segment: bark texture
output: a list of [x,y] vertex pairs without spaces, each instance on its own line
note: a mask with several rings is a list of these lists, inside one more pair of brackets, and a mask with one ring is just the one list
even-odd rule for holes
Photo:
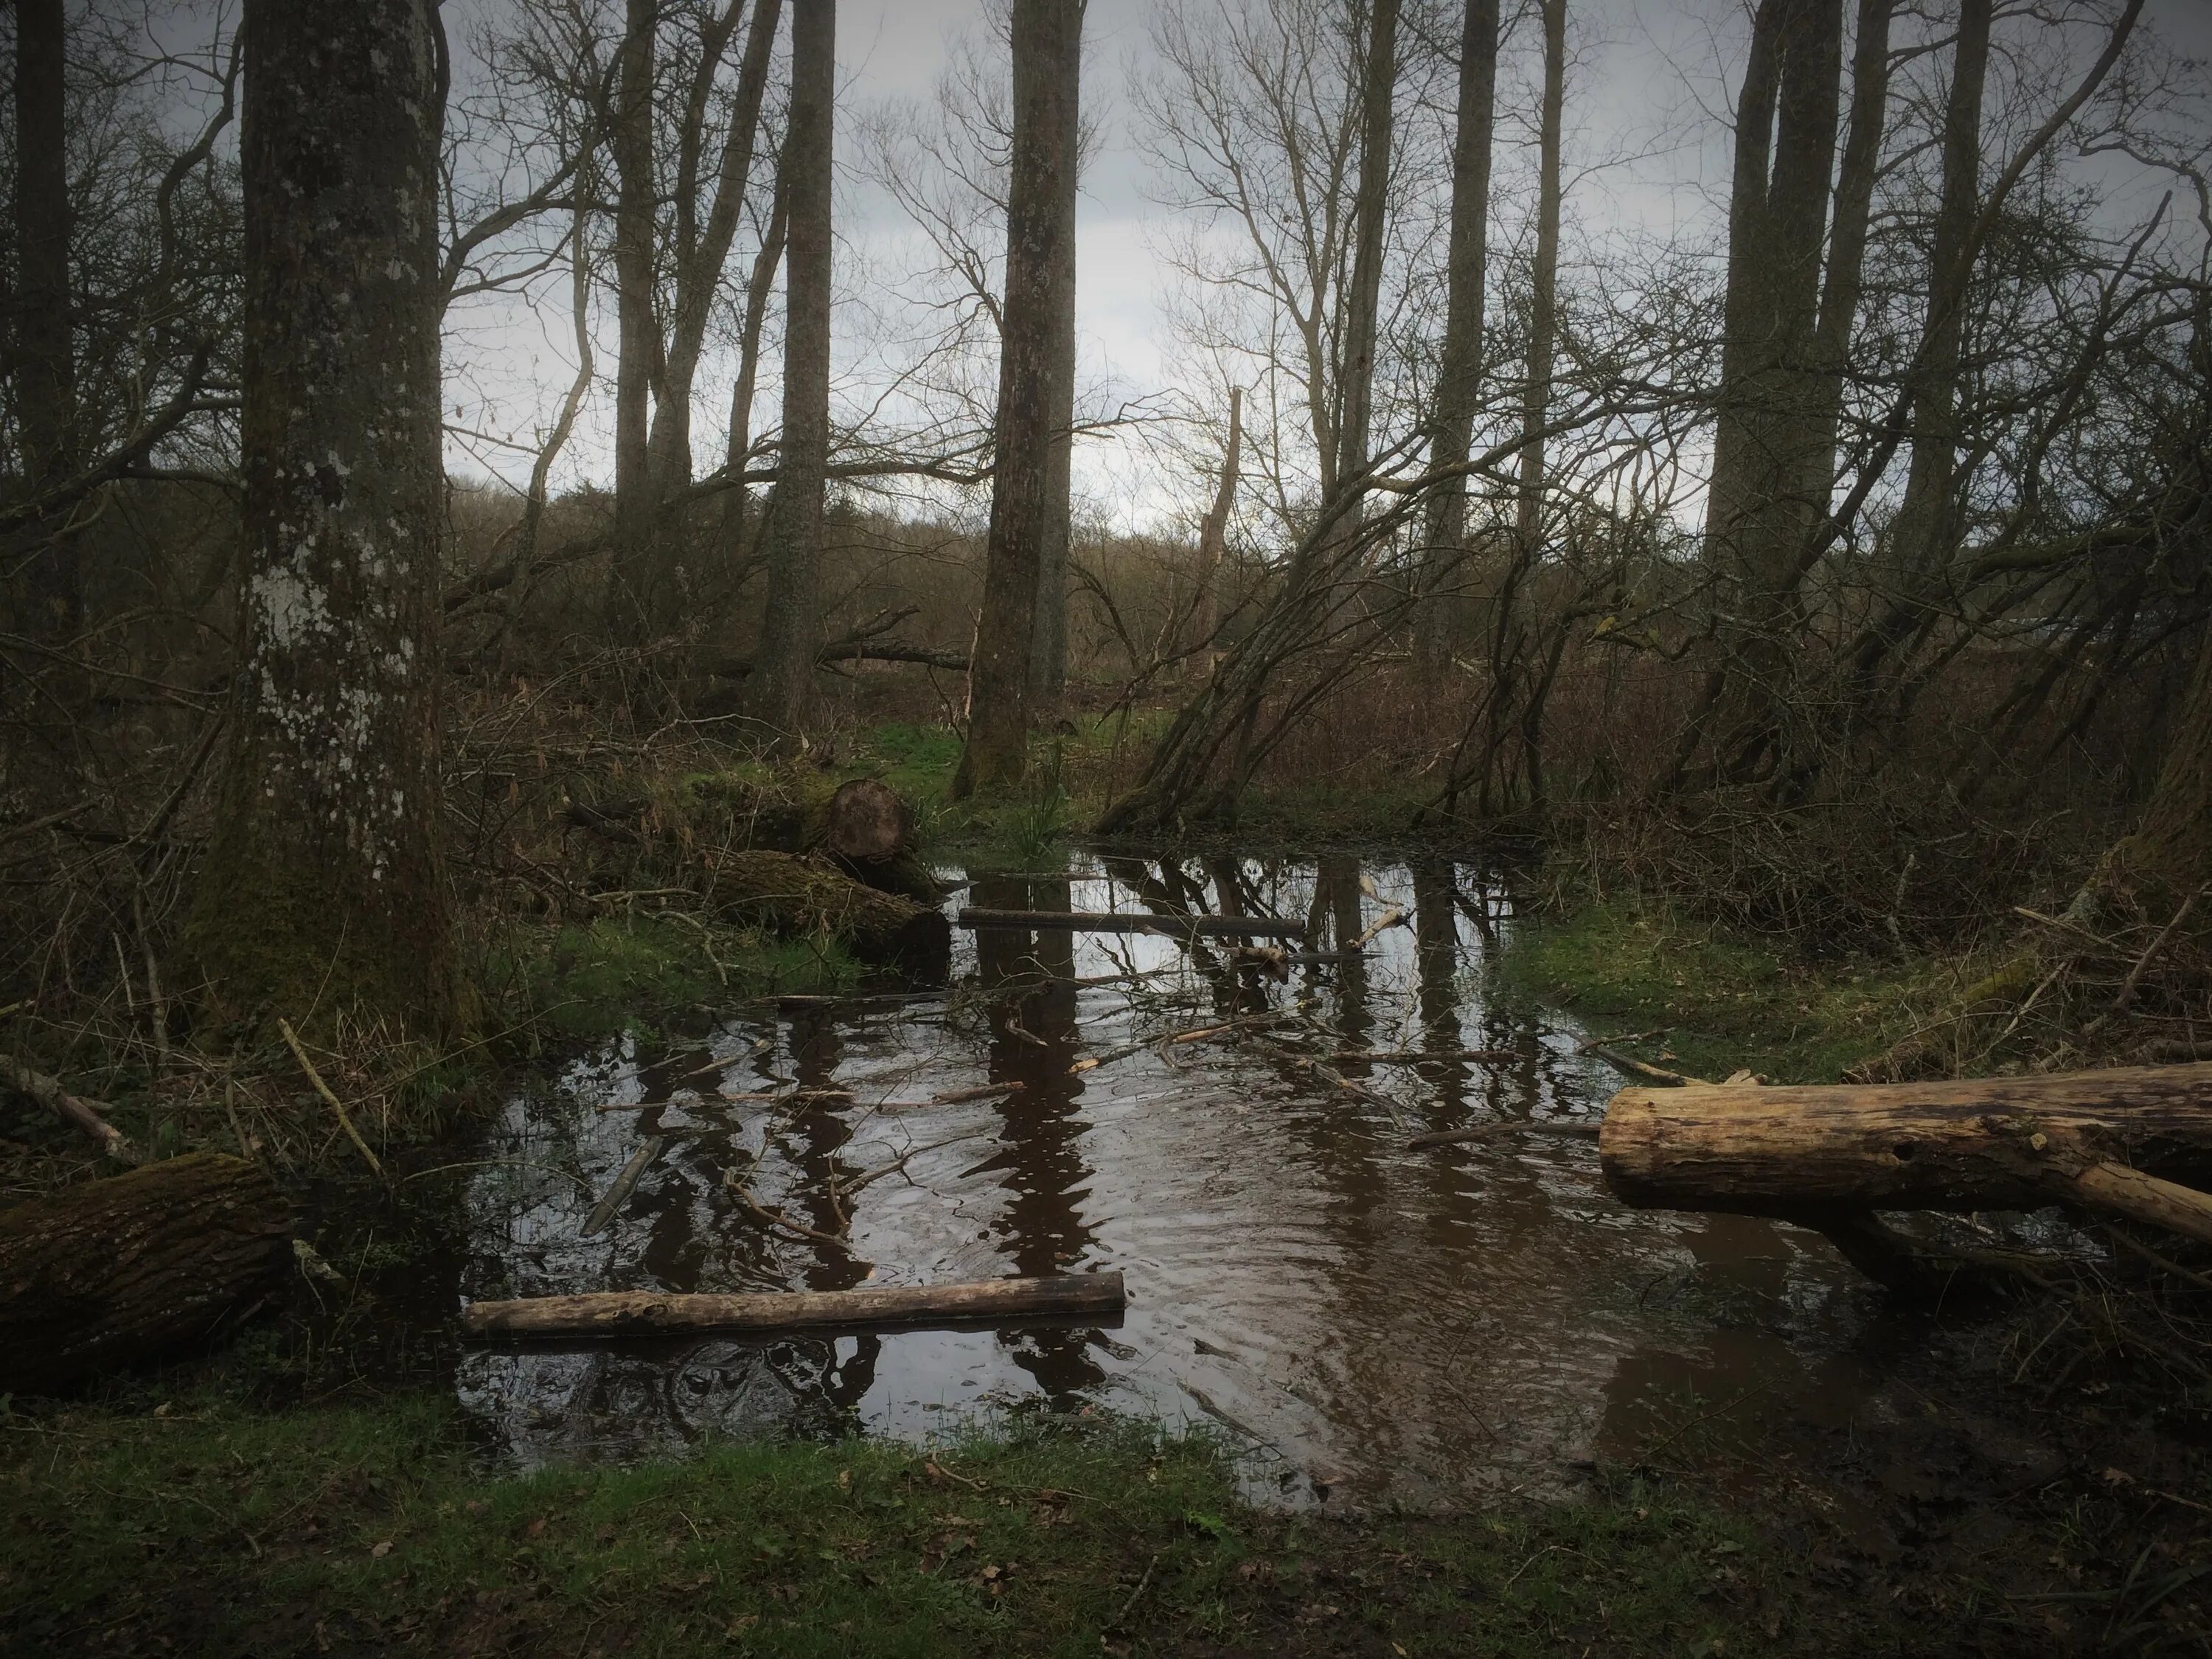
[[1634,1205],[1787,1215],[1835,1205],[1893,1210],[2031,1208],[2052,1202],[2086,1170],[2106,1162],[2195,1187],[2212,1182],[2212,1065],[2200,1065],[1919,1084],[1784,1087],[1703,1085],[1625,1089],[1613,1098],[1600,1136],[1604,1176],[1615,1194]]
[[[65,23],[63,0],[18,0],[16,19],[15,224],[17,267],[12,356],[24,487],[33,494],[65,481],[74,465],[75,368],[70,307],[70,240],[71,220],[65,144]],[[30,531],[37,544],[28,564],[26,616],[33,629],[52,638],[76,634],[82,618],[82,575],[75,539],[52,525],[37,525]]]
[[247,8],[242,155],[246,235],[242,647],[222,809],[200,878],[187,949],[216,1014],[325,1018],[349,1005],[426,1031],[450,1028],[461,1014],[439,835],[440,356],[436,243],[440,117],[431,0],[378,0],[313,8],[259,0]]
[[46,1390],[205,1338],[241,1321],[279,1289],[290,1266],[291,1215],[285,1200],[258,1167],[246,1160],[211,1154],[192,1154],[24,1201],[0,1213],[0,1392]]
[[[1044,515],[1039,540],[1038,582],[1034,617],[1030,695],[1032,720],[1046,722],[1056,717],[1064,695],[1066,667],[1066,584],[1072,540],[1072,456],[1074,425],[1077,183],[1080,163],[1079,98],[1071,95],[1077,106],[1077,148],[1068,185],[1053,204],[1059,216],[1051,298],[1059,309],[1052,325],[1060,348],[1052,364],[1054,380],[1048,394],[1051,444],[1047,459]],[[1080,21],[1085,0],[1068,0]]]
[[776,477],[766,508],[767,592],[754,667],[745,689],[747,711],[778,746],[793,743],[807,723],[812,698],[814,665],[820,643],[819,586],[829,434],[836,0],[793,0],[792,99],[782,166],[787,226],[787,309],[781,444]]
[[1014,0],[1012,16],[1012,130],[993,501],[987,541],[985,589],[971,670],[969,734],[951,789],[955,798],[1017,786],[1025,772],[1038,589],[1054,511],[1056,402],[1072,352],[1073,253],[1061,245],[1072,232],[1079,142],[1079,92],[1083,8],[1069,0]]
[[[1467,0],[1463,14],[1453,168],[1445,325],[1436,392],[1430,464],[1433,471],[1465,466],[1469,459],[1473,422],[1479,404],[1487,278],[1487,228],[1492,158],[1498,28],[1498,0]],[[1424,596],[1415,629],[1416,660],[1424,670],[1434,673],[1449,662],[1463,627],[1468,481],[1462,477],[1442,483],[1428,504],[1425,525]]]
[[1110,1271],[1053,1277],[1000,1279],[947,1285],[750,1294],[592,1293],[472,1304],[463,1313],[463,1330],[473,1338],[515,1340],[599,1337],[661,1332],[749,1331],[997,1322],[1009,1319],[1081,1316],[1118,1316],[1127,1304],[1121,1273]]
[[1562,130],[1564,108],[1565,0],[1542,0],[1544,78],[1540,120],[1540,186],[1535,249],[1531,276],[1529,340],[1522,414],[1523,446],[1520,453],[1516,525],[1517,556],[1524,562],[1533,558],[1539,542],[1547,447],[1542,433],[1548,410],[1557,343],[1557,275],[1562,195]]

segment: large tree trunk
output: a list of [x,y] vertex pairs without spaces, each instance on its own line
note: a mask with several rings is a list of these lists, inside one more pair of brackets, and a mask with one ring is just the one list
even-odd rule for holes
[[2082,1171],[2105,1163],[2193,1187],[2212,1183],[2212,1064],[1917,1084],[1773,1087],[1698,1085],[1622,1090],[1609,1105],[1600,1141],[1604,1176],[1614,1192],[1633,1205],[1786,1216],[1833,1208],[1972,1210],[2029,1208],[2081,1196],[2074,1187]]
[[203,1339],[244,1319],[280,1288],[289,1266],[290,1211],[283,1197],[255,1164],[204,1152],[182,1157],[22,1202],[0,1213],[0,1390],[46,1390]]
[[793,86],[782,168],[787,228],[787,302],[782,428],[776,478],[766,510],[767,591],[753,673],[746,687],[746,710],[779,747],[791,744],[809,721],[821,624],[819,592],[829,436],[836,0],[793,0]]
[[955,798],[1018,785],[1025,771],[1037,598],[1044,545],[1053,533],[1056,400],[1073,349],[1072,306],[1062,289],[1073,279],[1073,253],[1061,246],[1072,228],[1079,143],[1079,92],[1083,8],[1066,0],[1014,0],[1012,21],[1013,117],[993,501],[988,537],[985,590],[970,675],[970,729],[951,790]]
[[[1430,465],[1437,471],[1467,465],[1480,392],[1487,272],[1487,226],[1492,167],[1498,29],[1498,0],[1467,0],[1463,19],[1447,266],[1446,318],[1435,398]],[[1467,479],[1460,477],[1441,484],[1428,503],[1425,529],[1423,596],[1415,629],[1416,661],[1431,675],[1446,665],[1459,642],[1465,611]]]
[[[16,19],[15,226],[17,248],[17,283],[15,295],[14,378],[24,489],[32,495],[65,481],[74,465],[75,375],[70,307],[70,204],[65,138],[65,27],[63,0],[18,0]],[[29,532],[37,544],[29,562],[26,617],[35,633],[63,638],[77,632],[82,616],[82,574],[76,540],[53,524],[40,524]]]
[[652,533],[657,516],[651,471],[650,425],[654,368],[661,341],[654,307],[655,181],[653,174],[653,89],[656,33],[660,8],[654,0],[627,0],[624,36],[619,48],[610,141],[618,182],[614,252],[619,341],[615,429],[615,542],[610,586],[610,620],[618,637],[641,639],[650,632],[656,600]]
[[432,0],[363,0],[340,8],[257,0],[245,12],[246,76],[241,145],[245,218],[242,649],[222,801],[198,890],[187,947],[218,1015],[328,1018],[350,1006],[428,1033],[452,1027],[460,1012],[447,886],[439,848],[440,357],[437,267],[440,109]]
[[1820,319],[1822,252],[1834,161],[1841,65],[1841,0],[1765,0],[1759,11],[1740,109],[1718,422],[1706,522],[1707,556],[1734,598],[1717,691],[1717,767],[1737,775],[1773,759],[1786,722],[1798,617],[1802,554],[1814,514],[1808,491],[1826,405],[1815,337]]

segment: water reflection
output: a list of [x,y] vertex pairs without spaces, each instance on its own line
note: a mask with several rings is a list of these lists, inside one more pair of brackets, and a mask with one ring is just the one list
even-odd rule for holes
[[[1280,957],[1228,940],[1044,930],[962,935],[947,994],[739,1009],[702,1044],[644,1064],[618,1044],[509,1106],[501,1164],[477,1182],[469,1295],[606,1288],[817,1288],[1121,1268],[1133,1298],[1122,1328],[926,1332],[471,1355],[460,1376],[463,1399],[516,1458],[630,1454],[717,1433],[926,1432],[976,1409],[1100,1406],[1220,1425],[1253,1448],[1255,1476],[1292,1492],[1418,1500],[1543,1480],[1571,1461],[1633,1445],[1683,1399],[1772,1401],[1841,1421],[1879,1380],[1855,1349],[1869,1313],[1854,1282],[1821,1243],[1758,1220],[1631,1213],[1605,1195],[1588,1139],[1534,1135],[1413,1152],[1413,1132],[1498,1120],[1589,1119],[1614,1081],[1576,1053],[1580,1030],[1486,996],[1485,964],[1515,927],[1510,896],[1476,869],[1437,860],[1409,868],[1334,856],[1316,861],[1078,860],[1063,876],[978,878],[963,901],[989,908],[1310,918],[1310,945]],[[586,1241],[581,1220],[646,1134],[669,1139],[610,1230]],[[1358,956],[1337,957],[1396,909]]]

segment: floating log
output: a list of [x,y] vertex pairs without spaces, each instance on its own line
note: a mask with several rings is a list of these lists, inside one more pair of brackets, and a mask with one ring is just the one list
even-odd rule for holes
[[262,1170],[245,1159],[202,1152],[173,1158],[30,1200],[0,1212],[0,1392],[46,1390],[197,1340],[242,1321],[278,1292],[291,1268],[289,1206]]
[[1247,938],[1304,937],[1309,930],[1302,921],[1218,915],[1164,916],[1142,913],[1024,911],[963,908],[957,914],[957,924],[963,928],[1145,933]]
[[2212,1237],[2212,1200],[2194,1189],[2212,1183],[2212,1064],[1932,1083],[1826,1086],[1683,1085],[1623,1089],[1610,1102],[1599,1143],[1604,1177],[1614,1193],[1636,1206],[1724,1211],[1788,1218],[1848,1209],[1961,1211],[2033,1208],[2063,1200],[2115,1211],[2201,1237]]
[[471,1304],[462,1313],[463,1332],[477,1339],[545,1340],[678,1333],[779,1331],[804,1328],[957,1324],[1089,1315],[1118,1316],[1127,1305],[1121,1273],[1107,1272],[1054,1277],[1002,1279],[917,1286],[863,1287],[847,1291],[723,1294],[684,1294],[639,1291],[590,1293]]

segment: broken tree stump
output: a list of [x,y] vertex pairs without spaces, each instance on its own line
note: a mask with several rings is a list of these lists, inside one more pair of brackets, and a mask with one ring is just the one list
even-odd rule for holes
[[471,1304],[462,1313],[463,1332],[472,1339],[539,1340],[678,1333],[778,1331],[823,1327],[920,1326],[1086,1316],[1118,1316],[1127,1305],[1122,1275],[1111,1271],[1054,1277],[1001,1279],[920,1286],[866,1287],[836,1291],[698,1294],[634,1291],[590,1293]]
[[244,1159],[204,1152],[179,1157],[30,1200],[0,1212],[0,1392],[46,1390],[204,1338],[250,1316],[281,1288],[290,1266],[290,1206],[258,1166]]
[[2197,1189],[2212,1184],[2212,1064],[1916,1084],[1753,1087],[1705,1085],[1623,1089],[1611,1100],[1600,1138],[1601,1164],[1609,1188],[1630,1205],[1796,1218],[1845,1210],[2005,1210],[2066,1202],[2126,1214],[2201,1237],[2212,1238],[2212,1200]]

